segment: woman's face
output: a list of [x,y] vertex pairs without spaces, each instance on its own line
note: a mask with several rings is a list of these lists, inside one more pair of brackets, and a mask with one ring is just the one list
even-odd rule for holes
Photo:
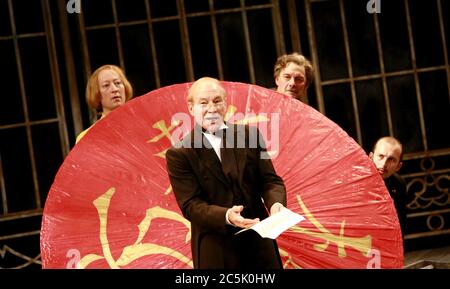
[[113,110],[118,107],[122,105],[126,102],[126,96],[125,87],[122,80],[119,76],[114,70],[110,69],[105,69],[100,72],[98,78],[98,84],[101,96],[101,102],[103,110],[103,114],[106,115]]

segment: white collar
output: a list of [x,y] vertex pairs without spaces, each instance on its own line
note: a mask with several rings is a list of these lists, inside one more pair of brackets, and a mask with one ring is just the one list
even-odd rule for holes
[[219,128],[214,134],[206,132],[203,132],[203,133],[210,143],[216,154],[220,161],[221,160],[220,147],[221,149],[222,142],[222,138],[219,136],[217,136],[217,132],[221,131],[220,130],[226,129],[229,127],[224,123],[222,123],[222,124]]

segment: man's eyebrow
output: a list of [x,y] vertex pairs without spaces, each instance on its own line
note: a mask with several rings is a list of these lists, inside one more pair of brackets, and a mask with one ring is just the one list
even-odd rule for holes
[[287,75],[297,77],[305,77],[299,72],[283,72],[283,75]]

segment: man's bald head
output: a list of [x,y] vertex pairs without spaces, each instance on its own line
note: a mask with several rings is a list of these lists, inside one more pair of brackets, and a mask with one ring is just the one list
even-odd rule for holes
[[216,91],[221,94],[225,101],[226,99],[226,92],[219,80],[216,79],[211,77],[202,77],[193,83],[188,92],[187,101],[192,104],[194,99],[194,96],[199,94],[201,90],[202,91],[207,90],[212,91]]
[[216,132],[223,124],[227,108],[226,101],[226,92],[219,80],[209,77],[203,77],[193,83],[189,90],[187,99],[189,112],[194,116],[195,122],[209,132]]

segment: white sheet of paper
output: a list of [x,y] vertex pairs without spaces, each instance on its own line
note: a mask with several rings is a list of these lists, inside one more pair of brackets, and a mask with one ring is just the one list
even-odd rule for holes
[[235,234],[238,234],[251,229],[255,231],[263,237],[275,239],[282,233],[291,227],[304,220],[304,217],[284,207],[281,211],[246,229],[241,230]]

